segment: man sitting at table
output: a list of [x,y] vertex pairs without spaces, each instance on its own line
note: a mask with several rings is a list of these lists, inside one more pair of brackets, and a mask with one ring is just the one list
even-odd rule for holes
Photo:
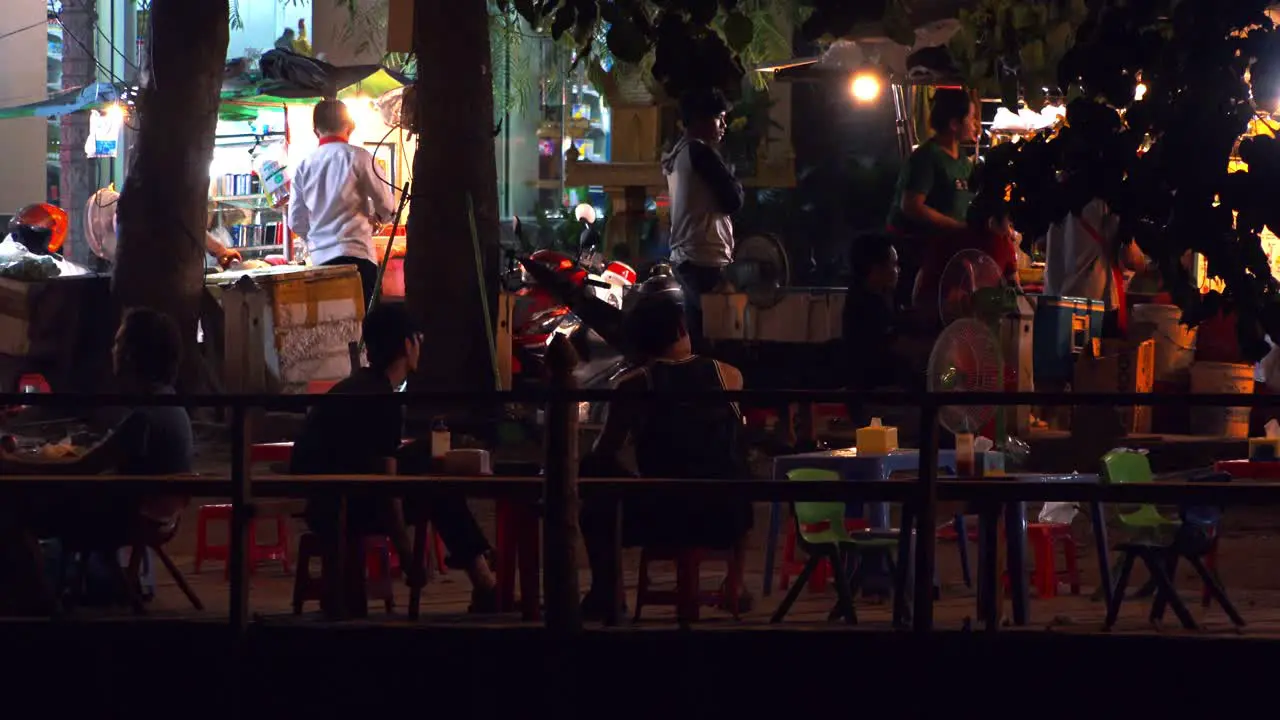
[[[728,400],[713,404],[674,401],[651,403],[630,399],[609,402],[604,428],[585,464],[584,475],[615,475],[621,466],[620,455],[629,441],[633,444],[639,475],[647,478],[742,479],[748,476],[740,435],[743,421],[737,404]],[[649,393],[696,392],[743,389],[742,373],[728,364],[693,354],[681,304],[667,296],[657,295],[643,299],[626,317],[623,328],[643,358],[653,358],[648,364],[622,376],[615,385],[619,391],[637,396]],[[690,547],[743,550],[746,536],[752,525],[751,503],[729,498],[688,503],[657,499],[628,501],[623,510],[623,545],[671,548]],[[600,587],[612,537],[600,507],[585,503],[581,524],[592,574],[592,586],[583,602],[584,617],[600,617],[606,612],[607,589]],[[739,610],[746,610],[750,598],[739,600]]]
[[[919,389],[923,387],[924,368],[932,343],[911,333],[914,318],[897,305],[895,295],[900,270],[893,236],[882,233],[868,233],[856,237],[851,254],[852,276],[843,313],[843,337],[846,387],[851,390]],[[851,402],[847,410],[855,427],[864,426],[870,418],[866,408]]]
[[[329,393],[381,396],[379,401],[356,406],[319,405],[311,409],[293,449],[290,471],[295,474],[356,475],[385,473],[388,459],[396,458],[398,472],[411,475],[430,472],[430,443],[412,443],[402,447],[403,409],[392,394],[418,366],[422,339],[402,303],[376,306],[363,320],[363,335],[369,364],[334,386]],[[449,551],[448,565],[466,572],[473,585],[472,612],[490,612],[496,607],[496,581],[486,558],[490,546],[461,496],[433,500],[430,508],[410,509],[409,517],[432,522]],[[361,559],[364,537],[388,535],[401,559],[408,585],[420,587],[425,581],[425,568],[412,566],[413,551],[401,499],[390,497],[351,497],[347,509],[348,558]],[[328,542],[337,539],[339,507],[335,498],[309,500],[305,514],[310,528]],[[366,606],[362,562],[349,562],[352,573],[344,584],[350,593],[347,605],[361,615]]]
[[[42,566],[34,537],[59,537],[76,547],[111,548],[150,538],[161,542],[172,536],[188,499],[182,496],[115,494],[108,496],[60,497],[49,502],[8,508],[3,522],[7,532],[25,534],[26,549],[35,553],[29,557],[38,561],[31,569],[38,574]],[[176,475],[192,473],[194,446],[191,423],[186,409],[175,405],[134,408],[106,438],[79,456],[39,460],[0,449],[0,473],[15,474],[86,475],[113,470],[120,475]],[[126,310],[113,345],[113,364],[121,393],[147,395],[172,395],[180,361],[181,341],[177,326],[169,316],[146,307]]]

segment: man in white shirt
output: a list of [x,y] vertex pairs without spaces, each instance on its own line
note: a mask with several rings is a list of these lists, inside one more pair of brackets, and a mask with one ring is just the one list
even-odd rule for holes
[[1103,200],[1095,198],[1081,209],[1079,215],[1071,214],[1049,228],[1046,241],[1045,295],[1051,296],[1084,298],[1103,301],[1110,335],[1127,330],[1123,312],[1125,296],[1124,270],[1141,270],[1145,265],[1145,258],[1135,243],[1129,243],[1122,253],[1114,246],[1120,219],[1111,213]]
[[366,307],[374,294],[378,271],[377,259],[372,238],[375,226],[390,220],[396,209],[391,185],[377,168],[371,153],[348,142],[355,125],[345,105],[337,100],[324,100],[316,106],[313,116],[314,131],[319,138],[319,148],[298,165],[293,175],[289,214],[290,227],[304,240],[312,263],[318,265],[353,265],[360,271]]

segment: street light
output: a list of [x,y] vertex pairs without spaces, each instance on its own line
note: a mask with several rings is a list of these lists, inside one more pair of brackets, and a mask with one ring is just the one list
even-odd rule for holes
[[866,70],[856,72],[851,82],[850,89],[851,94],[858,103],[869,103],[878,99],[882,91],[882,83],[880,78],[875,72]]

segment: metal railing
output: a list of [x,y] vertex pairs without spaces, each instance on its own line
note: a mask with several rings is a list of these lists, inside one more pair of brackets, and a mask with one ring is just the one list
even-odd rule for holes
[[[577,523],[566,516],[579,498],[612,504],[617,514],[623,500],[637,495],[666,497],[675,501],[730,497],[757,502],[824,500],[903,503],[912,507],[921,531],[915,544],[915,577],[933,577],[936,545],[931,530],[937,525],[938,501],[993,503],[1049,500],[1129,504],[1280,505],[1280,484],[1245,482],[1219,483],[1167,482],[1139,485],[1015,483],[976,477],[940,478],[938,471],[939,409],[945,406],[1041,406],[1280,407],[1280,396],[1036,393],[933,393],[814,391],[735,391],[696,393],[631,393],[559,387],[540,391],[403,393],[394,396],[403,406],[542,404],[547,410],[544,474],[541,478],[422,475],[372,476],[274,476],[253,478],[250,456],[253,410],[300,411],[316,405],[339,405],[356,409],[371,402],[386,402],[386,396],[350,395],[240,395],[170,396],[0,394],[0,404],[89,408],[159,406],[230,408],[231,460],[227,477],[87,476],[0,476],[0,494],[36,492],[161,492],[230,498],[233,507],[230,532],[230,625],[241,633],[249,624],[247,540],[256,498],[300,498],[388,493],[411,498],[461,492],[472,496],[547,502],[547,523]],[[602,402],[622,398],[637,402],[721,403],[731,399],[746,407],[779,407],[794,403],[862,402],[920,408],[919,473],[913,478],[870,482],[804,483],[770,480],[713,480],[611,478],[577,478],[577,402]],[[549,629],[564,631],[578,627],[575,609],[560,606],[577,599],[544,589]],[[549,577],[555,570],[551,557],[572,557],[573,534],[549,526],[543,541]],[[912,628],[925,633],[933,628],[933,593],[916,592],[913,599]]]

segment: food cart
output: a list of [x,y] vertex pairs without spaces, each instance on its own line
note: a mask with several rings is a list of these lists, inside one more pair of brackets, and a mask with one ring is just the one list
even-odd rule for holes
[[[358,273],[351,267],[313,267],[298,263],[283,203],[284,196],[262,180],[260,154],[269,153],[280,176],[318,144],[311,129],[311,108],[335,87],[360,126],[353,141],[367,146],[392,184],[407,173],[412,157],[396,118],[383,119],[373,97],[402,86],[402,78],[373,65],[329,69],[324,89],[247,73],[224,83],[215,154],[210,170],[210,229],[245,258],[242,266],[206,273],[201,322],[202,346],[216,385],[233,392],[303,392],[311,380],[337,380],[350,372],[351,345],[359,339],[364,310]],[[0,277],[0,387],[11,390],[23,374],[40,373],[53,390],[98,390],[110,375],[109,348],[115,331],[108,273],[81,272],[35,281]],[[60,93],[40,103],[0,109],[0,117],[57,116],[71,112],[123,110],[129,89],[100,82],[86,88]],[[71,209],[86,214],[90,245],[107,266],[114,257],[114,202],[91,202],[89,207]]]

